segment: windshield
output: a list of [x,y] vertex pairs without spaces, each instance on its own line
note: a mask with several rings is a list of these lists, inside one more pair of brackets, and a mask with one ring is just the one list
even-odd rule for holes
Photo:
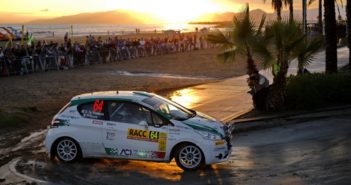
[[156,95],[149,98],[144,99],[143,102],[153,107],[155,111],[159,112],[160,113],[170,119],[181,120],[185,120],[195,116],[195,113],[192,112],[186,108],[176,103],[159,96],[156,96]]

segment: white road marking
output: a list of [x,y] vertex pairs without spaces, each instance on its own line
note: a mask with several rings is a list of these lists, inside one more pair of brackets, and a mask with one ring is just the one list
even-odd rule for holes
[[31,177],[25,175],[20,173],[20,172],[17,171],[15,167],[18,162],[19,162],[21,158],[17,158],[13,160],[12,160],[9,165],[9,170],[15,175],[28,181],[33,182],[44,184],[48,183],[49,182],[45,181]]

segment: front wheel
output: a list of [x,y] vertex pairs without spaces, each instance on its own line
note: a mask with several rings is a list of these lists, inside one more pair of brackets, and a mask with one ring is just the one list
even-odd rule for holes
[[202,164],[203,160],[203,155],[199,147],[196,146],[191,144],[186,144],[181,146],[177,149],[175,159],[178,166],[184,170],[191,171],[198,169]]
[[81,151],[79,145],[72,139],[68,138],[64,138],[60,140],[59,140],[56,145],[55,147],[56,155],[60,161],[67,162],[71,162],[75,161],[81,157]]

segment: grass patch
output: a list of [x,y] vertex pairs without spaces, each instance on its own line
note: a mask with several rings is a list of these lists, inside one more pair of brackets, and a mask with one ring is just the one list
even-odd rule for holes
[[287,93],[287,100],[286,104],[288,109],[311,109],[324,107],[329,106],[351,104],[351,76],[347,74],[324,74],[317,73],[313,74],[298,76],[292,76],[288,78]]

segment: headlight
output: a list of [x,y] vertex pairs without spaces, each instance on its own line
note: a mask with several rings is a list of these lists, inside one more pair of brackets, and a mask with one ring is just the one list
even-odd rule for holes
[[220,140],[221,138],[219,135],[210,133],[210,132],[195,130],[194,130],[195,132],[201,135],[204,139],[213,140]]

